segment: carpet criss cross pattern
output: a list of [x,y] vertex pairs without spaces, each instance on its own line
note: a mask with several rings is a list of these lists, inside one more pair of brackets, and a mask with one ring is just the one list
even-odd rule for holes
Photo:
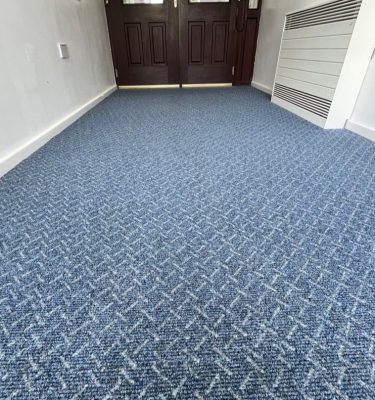
[[116,92],[0,180],[0,399],[289,399],[320,399],[375,399],[375,180],[375,144],[347,131],[324,131],[270,103],[267,95],[250,88],[220,88]]

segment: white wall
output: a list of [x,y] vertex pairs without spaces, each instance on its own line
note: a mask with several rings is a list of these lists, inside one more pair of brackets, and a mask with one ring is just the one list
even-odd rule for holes
[[[115,83],[103,0],[5,0],[0,3],[0,176],[44,143],[114,89]],[[57,46],[58,42],[68,43],[71,58],[63,60],[59,58]]]
[[347,125],[347,128],[364,136],[374,141],[375,141],[375,56],[371,62],[364,81],[359,95],[352,115]]
[[320,4],[328,0],[263,0],[258,40],[253,81],[254,86],[269,93],[271,93],[275,75],[276,69],[286,13],[314,5]]
[[326,125],[326,129],[344,128],[353,111],[362,86],[366,76],[367,71],[375,45],[375,32],[374,28],[375,14],[375,0],[362,0],[362,4],[354,29],[335,93]]

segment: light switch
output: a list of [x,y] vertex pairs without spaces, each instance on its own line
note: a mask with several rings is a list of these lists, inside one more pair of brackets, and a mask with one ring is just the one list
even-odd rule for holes
[[58,47],[60,56],[62,59],[66,59],[69,58],[69,54],[68,45],[64,43],[58,43]]

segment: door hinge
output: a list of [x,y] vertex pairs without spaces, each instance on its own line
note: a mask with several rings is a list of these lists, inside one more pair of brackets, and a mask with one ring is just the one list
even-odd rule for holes
[[119,76],[118,69],[116,68],[114,69],[115,75],[115,77],[118,78]]
[[108,5],[109,4],[109,0],[105,0],[105,4]]
[[235,72],[235,66],[232,66],[232,76],[234,76]]

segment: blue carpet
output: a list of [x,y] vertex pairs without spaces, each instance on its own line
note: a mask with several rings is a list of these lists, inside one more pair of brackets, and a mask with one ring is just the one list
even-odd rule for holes
[[198,90],[136,91],[114,94],[0,180],[0,341],[0,399],[348,399],[375,399],[375,181],[375,144],[346,131],[324,131],[271,104],[266,95],[248,88]]

